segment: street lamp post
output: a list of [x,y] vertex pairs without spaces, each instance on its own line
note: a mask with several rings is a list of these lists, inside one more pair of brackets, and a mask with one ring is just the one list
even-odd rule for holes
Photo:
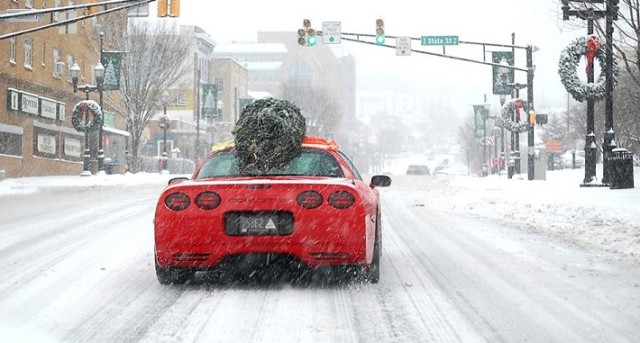
[[162,164],[162,168],[161,173],[166,174],[167,172],[167,162],[168,158],[167,143],[167,130],[171,125],[171,120],[167,114],[167,107],[171,100],[171,96],[166,90],[162,96],[163,112],[163,116],[160,121],[159,127],[163,130],[163,141]]
[[[101,31],[99,35],[100,41],[99,61],[95,68],[99,97],[99,105],[102,111],[103,105],[103,86],[105,71],[104,67],[102,64],[102,58],[104,47],[104,32]],[[97,158],[98,162],[98,172],[104,171],[104,158],[103,137],[104,115],[104,111],[100,122],[98,133],[98,154]],[[100,77],[98,77],[98,68],[100,68]]]
[[[74,93],[79,90],[85,93],[85,99],[89,100],[89,92],[99,91],[102,95],[102,85],[104,78],[104,68],[100,61],[94,68],[94,71],[97,85],[86,84],[78,87],[78,82],[81,70],[78,64],[74,62],[70,69],[70,71],[74,92]],[[90,162],[89,160],[91,156],[90,152],[89,137],[89,130],[85,130],[85,140],[84,147],[85,145],[83,160],[83,171],[81,175],[86,176],[91,174],[89,166]],[[99,149],[101,149],[101,144],[99,141]],[[89,119],[86,117],[85,121]]]

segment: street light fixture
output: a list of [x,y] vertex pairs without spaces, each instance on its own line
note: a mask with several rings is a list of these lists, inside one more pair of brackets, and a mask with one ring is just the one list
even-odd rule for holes
[[[80,86],[78,84],[81,69],[75,61],[70,68],[70,73],[73,85],[74,93],[79,90],[85,93],[85,99],[89,101],[89,93],[97,91],[100,92],[100,100],[99,105],[102,109],[102,86],[104,79],[104,74],[105,70],[102,64],[99,62],[95,65],[94,70],[97,85],[93,85],[87,84]],[[89,130],[85,130],[85,147],[83,163],[83,171],[81,175],[86,176],[91,174],[89,167],[91,154],[90,155],[89,134]],[[99,136],[98,147],[99,155],[98,157],[99,161],[98,170],[101,171],[100,155],[104,158],[102,147],[102,127],[103,123],[101,121],[99,129]]]
[[163,117],[160,119],[159,126],[163,131],[163,141],[162,164],[162,168],[161,173],[164,174],[168,173],[167,168],[168,153],[167,150],[167,130],[171,125],[171,120],[167,113],[167,107],[171,101],[171,97],[170,92],[164,91],[161,99],[163,107]]

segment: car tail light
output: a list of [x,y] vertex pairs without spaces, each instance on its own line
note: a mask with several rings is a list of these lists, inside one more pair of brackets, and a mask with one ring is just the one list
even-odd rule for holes
[[319,207],[323,203],[323,198],[321,194],[315,191],[304,191],[297,196],[297,203],[302,207],[307,209],[311,209]]
[[337,209],[345,209],[351,206],[355,203],[355,197],[350,193],[346,191],[338,191],[331,194],[328,199],[328,204]]
[[217,208],[221,202],[221,197],[217,193],[213,192],[202,192],[197,196],[195,200],[195,204],[200,208],[204,210],[209,210]]
[[190,199],[186,194],[182,193],[172,193],[167,196],[164,201],[166,207],[172,210],[176,211],[180,211],[186,209],[190,204]]

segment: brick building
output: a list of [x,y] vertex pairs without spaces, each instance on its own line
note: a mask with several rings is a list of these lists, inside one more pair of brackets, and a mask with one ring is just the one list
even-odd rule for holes
[[[0,75],[0,112],[0,170],[4,170],[7,177],[54,175],[79,175],[83,169],[84,134],[73,127],[71,120],[74,105],[86,97],[82,92],[74,93],[69,68],[75,61],[82,71],[78,84],[96,84],[93,69],[99,59],[100,19],[96,17],[28,33],[22,31],[58,21],[82,17],[84,8],[62,12],[41,14],[38,21],[29,16],[20,20],[4,20],[0,26]],[[103,145],[106,157],[124,161],[128,134],[123,130],[124,122],[104,108]],[[60,0],[35,1],[23,0],[0,0],[0,10],[5,13],[12,10],[45,9],[63,6]],[[92,153],[96,156],[97,132],[90,137]],[[90,98],[98,102],[98,92],[90,92]],[[126,13],[114,14],[122,19],[126,26]],[[72,4],[90,3],[88,0],[75,0]]]

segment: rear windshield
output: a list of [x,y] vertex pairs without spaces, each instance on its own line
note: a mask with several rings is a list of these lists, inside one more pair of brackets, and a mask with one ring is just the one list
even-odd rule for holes
[[[314,176],[329,177],[344,177],[344,173],[334,156],[324,151],[313,149],[303,149],[300,155],[295,158],[283,168],[279,169],[273,169],[261,175]],[[233,176],[247,176],[241,174],[239,170],[237,157],[234,151],[223,151],[211,156],[211,157],[205,161],[196,178],[199,179]]]

